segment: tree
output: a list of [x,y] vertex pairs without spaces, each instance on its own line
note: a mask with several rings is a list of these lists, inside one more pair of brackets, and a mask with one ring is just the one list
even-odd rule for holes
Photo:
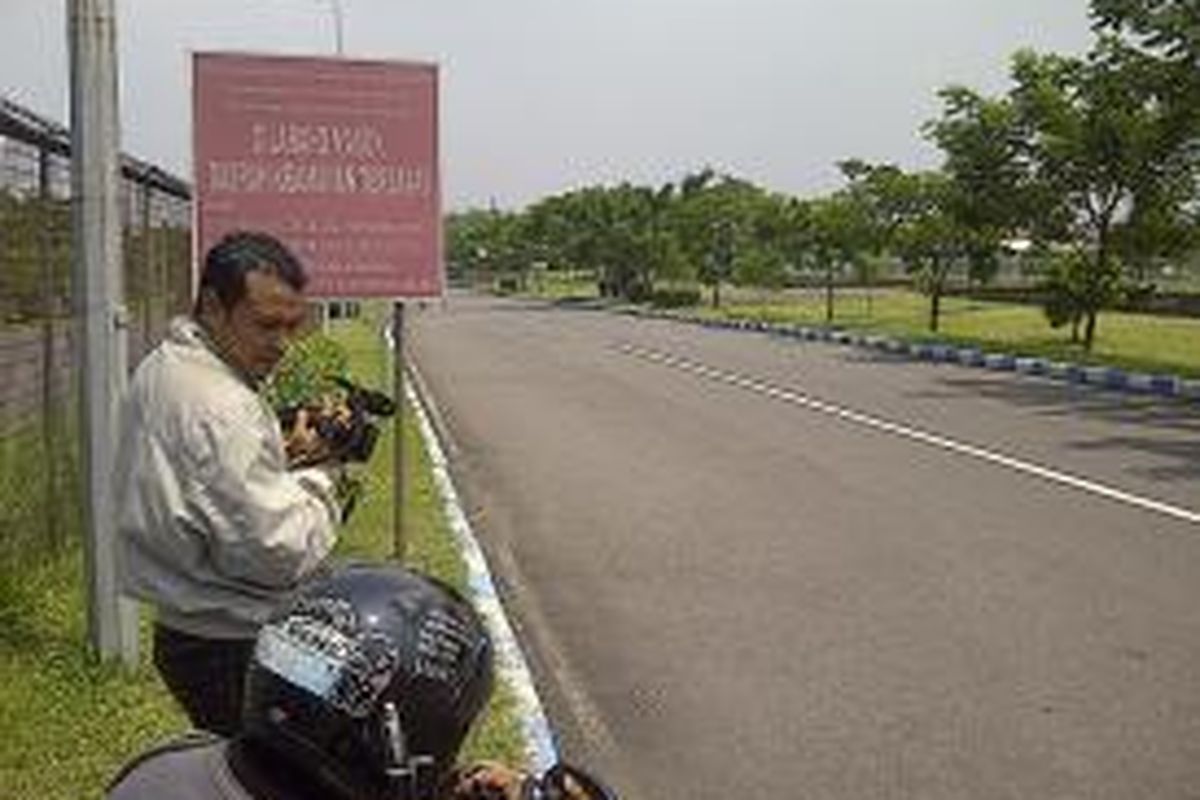
[[1138,282],[1146,283],[1153,262],[1176,257],[1197,246],[1197,222],[1200,217],[1200,191],[1197,186],[1197,162],[1200,157],[1200,7],[1192,0],[1092,0],[1091,12],[1094,28],[1130,44],[1141,58],[1144,80],[1153,84],[1154,101],[1162,111],[1160,146],[1163,156],[1162,180],[1138,189],[1127,223],[1117,231],[1118,251],[1134,270]]
[[651,222],[651,282],[664,281],[671,283],[683,282],[694,278],[695,272],[685,257],[676,232],[671,224],[673,208],[678,201],[675,186],[669,182],[650,193]]
[[700,173],[685,177],[681,183],[680,196],[672,216],[676,235],[683,251],[694,266],[700,282],[711,289],[714,307],[719,307],[721,285],[733,279],[736,260],[752,242],[755,206],[763,193],[760,188],[749,182],[726,175],[717,178],[707,169]]
[[615,187],[594,186],[576,190],[544,200],[526,212],[529,222],[523,229],[524,236],[535,243],[526,243],[523,252],[529,258],[590,271],[595,275],[601,295],[637,301],[648,295],[652,287],[656,262],[652,218],[652,191],[626,183]]
[[784,287],[789,277],[789,258],[795,222],[790,205],[791,198],[778,194],[761,192],[747,198],[748,206],[743,215],[749,228],[742,240],[742,245],[733,266],[734,282],[741,286],[748,286],[774,291]]
[[938,92],[944,105],[942,117],[925,125],[925,135],[936,142],[945,154],[943,169],[949,179],[943,204],[946,211],[967,236],[968,281],[985,284],[996,274],[1000,244],[1020,227],[1026,206],[1028,166],[1024,133],[1014,104],[1007,99],[986,98],[965,87],[951,86]]
[[1042,288],[1046,295],[1043,310],[1051,326],[1057,328],[1071,324],[1071,343],[1079,343],[1079,328],[1088,307],[1087,292],[1091,283],[1088,274],[1088,261],[1079,251],[1055,256],[1045,277]]
[[862,207],[851,194],[845,191],[840,191],[812,202],[809,207],[808,224],[808,248],[811,261],[824,276],[825,294],[825,323],[832,324],[834,317],[834,291],[837,278],[847,266],[857,263],[869,242],[868,224]]
[[969,257],[973,235],[954,212],[955,190],[951,178],[940,172],[916,173],[906,184],[910,197],[906,207],[910,210],[897,227],[893,237],[893,245],[904,261],[908,272],[915,277],[917,288],[930,299],[929,327],[934,333],[939,330],[941,301],[953,270]]
[[1094,341],[1098,311],[1115,301],[1120,265],[1115,256],[1115,234],[1137,204],[1164,195],[1173,164],[1186,171],[1186,153],[1180,146],[1175,112],[1161,102],[1160,74],[1149,57],[1111,36],[1103,36],[1085,60],[1023,51],[1015,56],[1013,103],[1026,131],[1032,179],[1037,183],[1031,217],[1043,236],[1077,248],[1087,261],[1082,275],[1085,329],[1084,347],[1090,350]]
[[1186,67],[1193,67],[1190,77],[1192,83],[1200,83],[1200,77],[1194,70],[1200,57],[1200,9],[1193,0],[1090,0],[1090,15],[1097,30],[1130,36],[1146,49],[1159,52],[1163,57]]
[[1186,202],[1172,201],[1169,193],[1153,194],[1139,193],[1133,200],[1128,219],[1114,230],[1114,250],[1131,272],[1130,276],[1137,286],[1132,289],[1141,292],[1153,292],[1153,271],[1157,265],[1185,255],[1195,249],[1200,240],[1200,232],[1197,228],[1197,214]]
[[900,225],[917,213],[919,177],[890,164],[871,164],[860,159],[851,159],[837,163],[848,182],[846,192],[858,208],[862,225],[863,247],[855,263],[863,282],[868,288],[868,314],[872,313],[870,284],[874,281],[877,266],[887,253],[894,250],[896,234]]

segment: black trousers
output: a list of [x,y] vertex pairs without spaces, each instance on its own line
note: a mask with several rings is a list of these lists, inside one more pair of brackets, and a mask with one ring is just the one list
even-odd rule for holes
[[156,668],[171,694],[184,709],[194,726],[229,738],[240,730],[245,677],[255,646],[254,639],[211,639],[194,636],[157,624],[154,628],[153,659]]

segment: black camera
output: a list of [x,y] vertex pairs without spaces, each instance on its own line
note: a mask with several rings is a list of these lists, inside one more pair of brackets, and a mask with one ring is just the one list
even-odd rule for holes
[[365,462],[371,457],[379,432],[376,420],[382,417],[391,417],[396,411],[395,400],[379,391],[363,387],[343,377],[334,377],[333,381],[342,391],[341,397],[328,397],[324,403],[287,407],[278,411],[278,417],[285,430],[291,429],[300,410],[306,410],[311,425],[325,445],[324,451],[318,461]]

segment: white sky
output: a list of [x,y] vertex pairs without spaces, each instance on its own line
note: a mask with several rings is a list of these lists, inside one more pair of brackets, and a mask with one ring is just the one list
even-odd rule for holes
[[[833,162],[854,156],[913,168],[936,165],[939,153],[918,134],[921,123],[938,115],[937,87],[959,82],[990,93],[1006,90],[1009,55],[1020,47],[1079,54],[1090,44],[1085,0],[503,0],[341,0],[347,56],[437,61],[442,71],[442,155],[446,207],[522,205],[550,193],[590,184],[622,181],[659,184],[709,164],[778,190],[806,196],[829,191],[841,183]],[[190,178],[190,50],[244,50],[298,54],[330,54],[335,46],[332,0],[118,0],[123,150]],[[0,93],[65,124],[68,116],[65,0],[0,0]]]

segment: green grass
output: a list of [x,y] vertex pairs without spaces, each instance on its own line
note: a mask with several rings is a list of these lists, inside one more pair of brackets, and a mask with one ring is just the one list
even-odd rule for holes
[[[142,627],[142,665],[133,675],[116,666],[99,664],[85,649],[85,610],[82,590],[83,569],[79,541],[75,481],[71,475],[74,447],[61,438],[52,456],[45,451],[40,429],[27,429],[4,436],[0,448],[0,672],[0,797],[21,800],[95,797],[119,764],[149,741],[160,739],[184,726],[184,719],[168,698],[149,663],[147,631]],[[55,467],[58,504],[55,531],[47,529],[45,500],[47,465]],[[65,437],[66,424],[58,433]]]
[[74,473],[77,458],[76,449],[68,439],[68,430],[74,427],[63,421],[64,413],[56,412],[47,418],[52,424],[49,430],[43,430],[40,418],[0,421],[0,482],[0,552],[0,573],[12,569],[20,569],[27,553],[38,553],[47,548],[61,547],[78,524],[68,503],[64,509],[61,498],[74,496],[76,479]]
[[[915,292],[895,289],[864,290],[857,288],[835,291],[833,326],[920,341],[934,341],[1085,364],[1118,366],[1133,371],[1200,377],[1200,319],[1105,311],[1099,315],[1095,342],[1090,353],[1070,340],[1070,327],[1051,329],[1040,306],[970,300],[962,297],[943,297],[938,333],[928,330],[929,298]],[[722,287],[722,306],[716,310],[707,304],[689,310],[704,316],[820,326],[825,324],[825,297],[822,289],[773,292]],[[595,296],[595,287],[580,278],[569,280],[548,276],[546,285],[532,288],[531,294],[552,300],[565,296]],[[711,292],[703,292],[707,302]]]
[[[1038,306],[976,301],[955,297],[944,298],[938,334],[928,331],[929,299],[916,293],[896,290],[873,291],[870,301],[862,290],[837,293],[833,325],[915,340],[933,340],[1017,354],[1083,363],[1112,365],[1138,371],[1200,377],[1200,319],[1156,316],[1109,311],[1100,314],[1093,351],[1087,354],[1080,345],[1071,343],[1069,328],[1051,329]],[[816,291],[809,293],[785,293],[769,299],[759,296],[735,295],[719,309],[701,308],[704,315],[815,325],[825,324],[824,296]]]
[[575,271],[567,272],[547,271],[530,277],[529,293],[549,299],[591,299],[598,296],[597,282],[592,273]]
[[[441,503],[413,413],[405,414],[405,470],[407,491],[405,522],[405,564],[434,575],[464,591],[467,575],[441,510]],[[365,478],[365,492],[347,525],[338,553],[347,557],[385,558],[393,553],[392,492],[393,426],[388,425],[379,439]],[[353,322],[333,321],[329,334],[347,349],[352,374],[357,381],[375,387],[390,387],[393,367],[379,342],[378,331],[391,309],[377,304],[365,304],[363,318]],[[523,740],[515,712],[514,698],[508,687],[498,683],[485,715],[464,748],[464,758],[492,758],[519,764],[524,759]]]
[[[6,517],[0,536],[0,658],[0,798],[7,800],[73,800],[99,797],[107,781],[126,760],[149,745],[187,728],[186,720],[159,681],[149,661],[148,614],[143,614],[140,665],[132,672],[111,664],[99,664],[84,648],[85,633],[81,554],[78,545],[37,549],[35,558],[9,547],[20,537],[10,524],[25,521]],[[414,419],[409,414],[405,437],[410,492],[407,499],[408,563],[461,586],[466,577],[445,525]],[[391,430],[385,432],[365,473],[367,491],[338,545],[339,556],[378,559],[391,555]],[[523,746],[509,689],[499,685],[487,712],[468,743],[463,757],[500,759],[518,762],[523,758]],[[331,334],[348,348],[352,373],[363,382],[386,388],[391,371],[376,334],[384,309],[368,306],[365,317],[355,322],[334,322]],[[30,502],[26,494],[42,456],[19,442],[8,441],[0,454],[25,453],[16,475],[17,462],[0,458],[0,491],[5,505]],[[74,497],[63,497],[65,507],[76,504]],[[71,530],[66,538],[77,543],[78,532]]]
[[3,624],[0,628],[0,779],[0,797],[16,800],[63,800],[99,796],[104,785],[121,763],[145,746],[185,727],[184,717],[173,705],[148,662],[148,640],[143,630],[141,667],[133,675],[116,666],[99,664],[84,650],[84,606],[80,589],[82,564],[76,547],[16,576],[4,574],[0,584]]

